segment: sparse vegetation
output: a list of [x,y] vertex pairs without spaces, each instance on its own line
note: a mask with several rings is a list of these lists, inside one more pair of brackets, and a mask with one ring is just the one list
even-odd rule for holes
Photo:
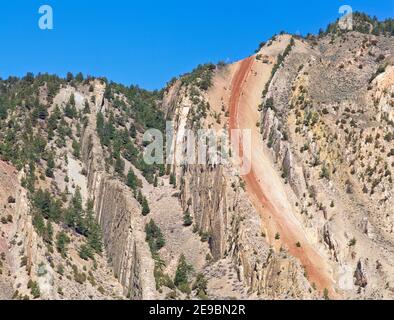
[[146,240],[148,243],[152,253],[152,255],[156,255],[161,248],[165,245],[165,240],[161,230],[157,224],[155,223],[153,219],[152,218],[148,224],[147,224],[145,228],[146,236]]
[[272,80],[272,79],[277,71],[282,65],[284,61],[287,56],[291,51],[292,48],[295,44],[295,42],[293,38],[291,38],[290,42],[286,48],[285,49],[283,53],[278,55],[277,61],[272,70],[270,78],[265,87],[262,94],[262,98],[265,99],[266,95],[267,95],[270,84]]
[[190,288],[189,277],[190,273],[193,271],[193,267],[186,262],[186,257],[182,254],[180,257],[178,265],[175,276],[174,281],[175,286],[182,292],[190,294],[191,290]]
[[192,225],[193,224],[193,220],[191,215],[189,211],[189,210],[188,208],[184,214],[183,218],[184,226],[186,226],[187,227]]
[[181,80],[183,84],[189,85],[191,84],[196,86],[201,90],[205,91],[209,89],[210,88],[212,84],[213,73],[217,67],[213,64],[208,64],[200,65],[190,73],[185,75],[181,77]]
[[197,276],[192,288],[192,290],[196,290],[196,294],[198,298],[202,300],[206,300],[208,299],[207,292],[207,281],[202,273],[198,273]]
[[348,246],[349,244],[349,247],[351,247],[356,245],[356,239],[353,237],[349,242]]
[[34,299],[38,299],[41,295],[40,289],[38,283],[35,281],[29,280],[28,285],[27,284],[28,290],[29,288]]
[[61,231],[57,236],[57,240],[56,247],[59,252],[64,258],[67,254],[67,246],[70,242],[70,239],[64,231]]

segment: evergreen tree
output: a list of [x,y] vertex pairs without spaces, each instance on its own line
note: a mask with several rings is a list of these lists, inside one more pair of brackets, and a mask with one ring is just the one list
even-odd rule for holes
[[48,157],[47,161],[46,176],[51,178],[55,177],[54,176],[53,170],[55,166],[55,163],[54,158],[52,152],[51,152]]
[[193,220],[190,214],[189,210],[188,208],[184,214],[183,220],[184,222],[184,226],[189,226],[193,224]]
[[76,230],[79,234],[84,235],[86,235],[87,228],[86,226],[82,204],[82,199],[79,187],[77,187],[71,202],[70,206],[66,212],[65,221],[68,226]]
[[76,106],[75,97],[74,93],[71,93],[69,100],[69,104],[73,107],[74,107]]
[[77,112],[76,107],[71,105],[69,104],[70,103],[66,104],[64,111],[65,116],[71,119],[73,119],[77,116]]
[[88,244],[96,253],[101,254],[102,252],[102,248],[103,244],[102,241],[101,228],[94,217],[93,210],[93,202],[89,200],[87,207],[86,220],[87,232],[87,236]]
[[165,240],[160,228],[156,224],[152,218],[148,224],[147,224],[145,228],[146,236],[146,240],[148,243],[151,250],[152,254],[156,254],[158,250],[160,250],[165,244]]
[[67,247],[70,242],[70,239],[64,231],[62,231],[58,233],[57,238],[56,247],[58,251],[62,256],[62,257],[66,257],[67,253]]
[[204,274],[200,273],[199,273],[196,278],[195,282],[192,289],[197,291],[197,295],[200,299],[205,300],[208,298],[207,293],[207,285],[208,283],[206,279],[205,278]]
[[83,83],[84,78],[82,73],[80,71],[75,77],[75,79],[76,81],[81,83],[82,81]]
[[179,288],[182,289],[188,286],[189,278],[188,280],[189,274],[193,271],[193,267],[186,262],[186,257],[182,254],[180,257],[179,261],[174,280],[174,284]]
[[129,131],[131,138],[135,139],[137,134],[137,132],[134,124],[131,124],[130,127]]
[[79,256],[84,260],[87,260],[95,258],[94,257],[93,251],[92,249],[89,245],[83,244],[80,248],[79,252]]
[[66,78],[67,82],[71,82],[74,78],[73,74],[70,72],[68,72]]
[[131,141],[128,141],[125,147],[125,149],[123,153],[124,158],[129,161],[133,163],[135,163],[138,155],[138,151],[137,149]]
[[39,213],[35,213],[33,216],[33,220],[32,222],[38,235],[43,236],[45,233],[45,222],[43,218]]
[[149,214],[150,212],[150,210],[148,202],[146,198],[144,196],[142,204],[142,214],[145,216]]
[[88,100],[85,100],[85,102],[83,112],[85,114],[90,114],[91,110],[90,111],[90,106]]
[[125,164],[124,160],[122,159],[119,153],[117,153],[115,157],[115,172],[119,174],[120,176],[124,176],[124,172]]
[[72,146],[73,150],[73,154],[75,158],[80,159],[80,144],[74,139],[73,138]]
[[53,236],[53,229],[52,224],[50,220],[48,220],[46,224],[46,228],[45,233],[43,237],[44,241],[49,244],[52,244]]
[[51,194],[47,191],[39,190],[33,194],[32,201],[33,205],[36,210],[38,214],[42,215],[46,219],[51,219],[57,222],[60,218],[62,213],[61,205],[59,201],[52,198]]
[[136,190],[138,186],[138,179],[136,175],[134,173],[132,169],[131,167],[127,175],[126,185],[132,189],[132,190]]
[[96,129],[99,136],[102,141],[103,138],[104,131],[104,127],[105,121],[104,116],[101,111],[99,112],[98,112],[96,120]]
[[112,96],[112,92],[111,87],[108,83],[105,89],[104,96],[105,99],[110,100],[111,100]]

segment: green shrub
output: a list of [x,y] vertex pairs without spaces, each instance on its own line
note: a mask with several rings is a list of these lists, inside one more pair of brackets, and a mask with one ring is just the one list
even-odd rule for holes
[[190,291],[189,283],[189,279],[188,279],[190,274],[193,270],[193,267],[186,262],[186,257],[182,254],[180,257],[179,261],[174,280],[174,284],[183,292],[188,293],[188,291]]
[[142,215],[146,216],[147,215],[150,213],[150,210],[148,202],[146,198],[144,196],[142,203]]
[[165,244],[165,240],[160,228],[156,224],[152,218],[148,224],[147,224],[145,228],[146,236],[146,240],[148,243],[152,254],[157,254],[157,253]]
[[58,233],[57,238],[56,247],[59,253],[64,257],[68,256],[67,255],[67,247],[70,242],[70,239],[64,231],[62,231]]
[[193,224],[193,220],[191,215],[189,211],[189,210],[188,208],[184,214],[183,218],[184,226],[186,226],[187,227],[192,225]]
[[37,282],[33,281],[30,279],[27,285],[28,289],[30,289],[32,295],[34,299],[35,299],[39,298],[41,294],[39,286]]
[[94,254],[92,248],[88,245],[84,244],[80,247],[79,254],[80,258],[84,259],[82,260],[87,260],[92,259],[94,258]]
[[202,300],[206,300],[208,299],[207,292],[207,286],[208,282],[207,281],[202,273],[198,273],[197,276],[192,288],[192,289],[197,291],[197,296]]

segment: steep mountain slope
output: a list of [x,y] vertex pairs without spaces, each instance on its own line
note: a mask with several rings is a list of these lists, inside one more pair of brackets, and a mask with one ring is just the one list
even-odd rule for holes
[[[393,38],[350,32],[336,35],[330,34],[316,38],[304,39],[278,36],[260,48],[257,54],[238,63],[215,70],[210,88],[199,97],[207,106],[207,112],[196,119],[195,112],[188,101],[175,99],[166,110],[172,110],[178,104],[177,118],[187,120],[178,120],[178,133],[177,142],[182,141],[183,127],[228,128],[251,129],[253,147],[250,161],[252,172],[242,177],[240,185],[245,184],[247,197],[262,219],[260,230],[276,252],[285,250],[305,267],[305,275],[319,295],[341,298],[392,298],[392,229],[393,187],[392,178],[393,156],[393,91],[392,72]],[[211,235],[211,247],[218,257],[228,254],[226,244],[232,242],[225,236],[237,234],[228,224],[231,209],[226,211],[226,203],[236,195],[225,196],[226,184],[220,180],[230,176],[220,167],[210,168],[208,181],[194,181],[205,172],[202,168],[195,170],[191,165],[176,171],[183,184],[185,208],[191,208],[201,230]],[[250,280],[250,262],[240,261],[235,256],[234,261],[239,274],[254,287],[256,279]],[[260,267],[252,264],[253,272],[261,272]],[[177,89],[180,96],[189,97],[188,93]],[[215,190],[213,194],[201,192],[208,188]],[[255,254],[259,256],[264,251],[260,248]],[[257,284],[257,292],[262,293]]]
[[[254,61],[252,57],[241,63],[233,80],[232,93],[229,104],[231,109],[230,114],[230,129],[252,129],[252,143],[254,147],[250,161],[252,165],[250,173],[244,176],[247,189],[256,210],[262,211],[267,222],[267,237],[272,245],[278,249],[282,243],[287,247],[292,255],[299,258],[306,270],[309,279],[321,290],[332,287],[331,280],[321,256],[310,246],[304,231],[292,214],[292,207],[287,198],[285,188],[266,154],[261,142],[259,128],[255,126],[259,119],[259,113],[256,106],[261,95],[261,87],[269,80],[268,76],[273,68],[265,64],[266,68],[254,68]],[[277,55],[285,49],[290,39],[285,38],[272,45],[267,52],[261,49],[260,54],[269,55]],[[281,234],[281,241],[275,241],[275,233]],[[302,250],[296,246],[297,242],[302,244]],[[258,79],[260,74],[264,79]]]
[[[393,205],[391,172],[393,159],[391,153],[393,143],[390,137],[393,131],[392,116],[392,83],[382,88],[379,79],[390,78],[393,49],[393,38],[368,36],[356,33],[348,33],[336,39],[322,38],[316,52],[303,61],[297,50],[292,50],[282,68],[275,74],[267,93],[261,122],[263,136],[272,150],[275,161],[297,197],[293,200],[298,202],[299,217],[310,233],[325,245],[334,262],[333,270],[337,273],[337,285],[347,294],[353,295],[356,291],[369,296],[391,297],[392,291],[391,286],[392,262],[387,253],[392,247],[390,231],[386,233],[380,221],[385,220],[388,225]],[[368,232],[372,229],[386,234],[373,236]],[[374,134],[374,144],[373,148],[367,136]],[[299,68],[299,74],[294,73],[294,68]],[[386,91],[377,97],[376,92]],[[377,124],[377,118],[382,120]]]
[[[162,91],[150,92],[134,86],[127,87],[101,79],[69,74],[66,79],[44,74],[0,80],[0,299],[230,299],[308,299],[339,298],[362,299],[379,298],[392,299],[394,294],[393,210],[394,204],[392,174],[394,166],[394,39],[390,33],[392,21],[379,22],[357,14],[355,31],[343,32],[334,23],[318,36],[301,37],[281,34],[262,44],[254,55],[233,64],[203,65],[171,82]],[[144,159],[157,131],[168,134],[172,130],[174,135],[166,137],[167,149],[171,151],[165,163],[147,164]],[[199,154],[201,144],[193,144],[193,133],[196,141],[207,147],[210,137],[222,144],[202,154],[207,161],[187,161]],[[245,136],[229,148],[229,142],[238,133],[233,129],[243,129],[251,135],[251,154]],[[242,172],[244,165],[250,165],[251,171]]]

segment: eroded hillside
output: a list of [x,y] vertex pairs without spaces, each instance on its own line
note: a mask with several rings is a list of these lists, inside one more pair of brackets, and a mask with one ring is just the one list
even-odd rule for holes
[[[197,94],[180,83],[174,85],[168,93],[170,101],[165,110],[175,111],[178,127],[177,146],[186,128],[227,129],[251,129],[252,141],[251,172],[240,177],[223,166],[184,165],[174,169],[180,181],[184,208],[192,211],[201,232],[209,233],[211,250],[220,258],[231,258],[240,279],[261,297],[282,297],[277,287],[275,293],[265,290],[273,285],[266,281],[278,281],[288,295],[305,298],[305,293],[334,298],[392,298],[393,290],[392,230],[393,186],[392,178],[393,162],[393,37],[349,32],[305,39],[284,35],[275,37],[261,47],[255,55],[232,65],[218,66],[212,74],[210,88]],[[283,283],[279,276],[267,275],[270,259],[277,254],[285,257],[286,264],[277,275],[292,273]],[[300,287],[301,278],[307,279],[312,289],[305,285],[299,293],[291,290]],[[293,263],[300,263],[305,271],[300,268],[288,268]],[[243,222],[234,229],[234,222],[238,219]],[[253,219],[251,225],[247,224],[248,218]],[[270,255],[263,254],[270,247]]]
[[[353,32],[339,32],[335,23],[318,36],[301,37],[281,34],[262,44],[253,56],[232,64],[206,64],[172,81],[161,91],[150,92],[134,86],[127,87],[102,79],[69,74],[66,79],[45,74],[0,80],[0,299],[251,299],[394,298],[393,210],[394,130],[394,38],[387,33],[388,25],[357,16],[362,21]],[[190,154],[198,154],[199,146],[188,141],[188,134],[202,130],[213,132],[217,141],[228,141],[234,128],[250,130],[252,153],[243,152],[241,162],[234,150],[215,149],[205,163],[182,161]],[[173,136],[166,143],[170,153],[165,163],[146,164],[143,154],[153,138],[145,134],[149,128],[166,133],[166,121],[172,121]],[[250,164],[250,171],[241,173],[244,164]],[[229,161],[217,162],[226,153]]]

